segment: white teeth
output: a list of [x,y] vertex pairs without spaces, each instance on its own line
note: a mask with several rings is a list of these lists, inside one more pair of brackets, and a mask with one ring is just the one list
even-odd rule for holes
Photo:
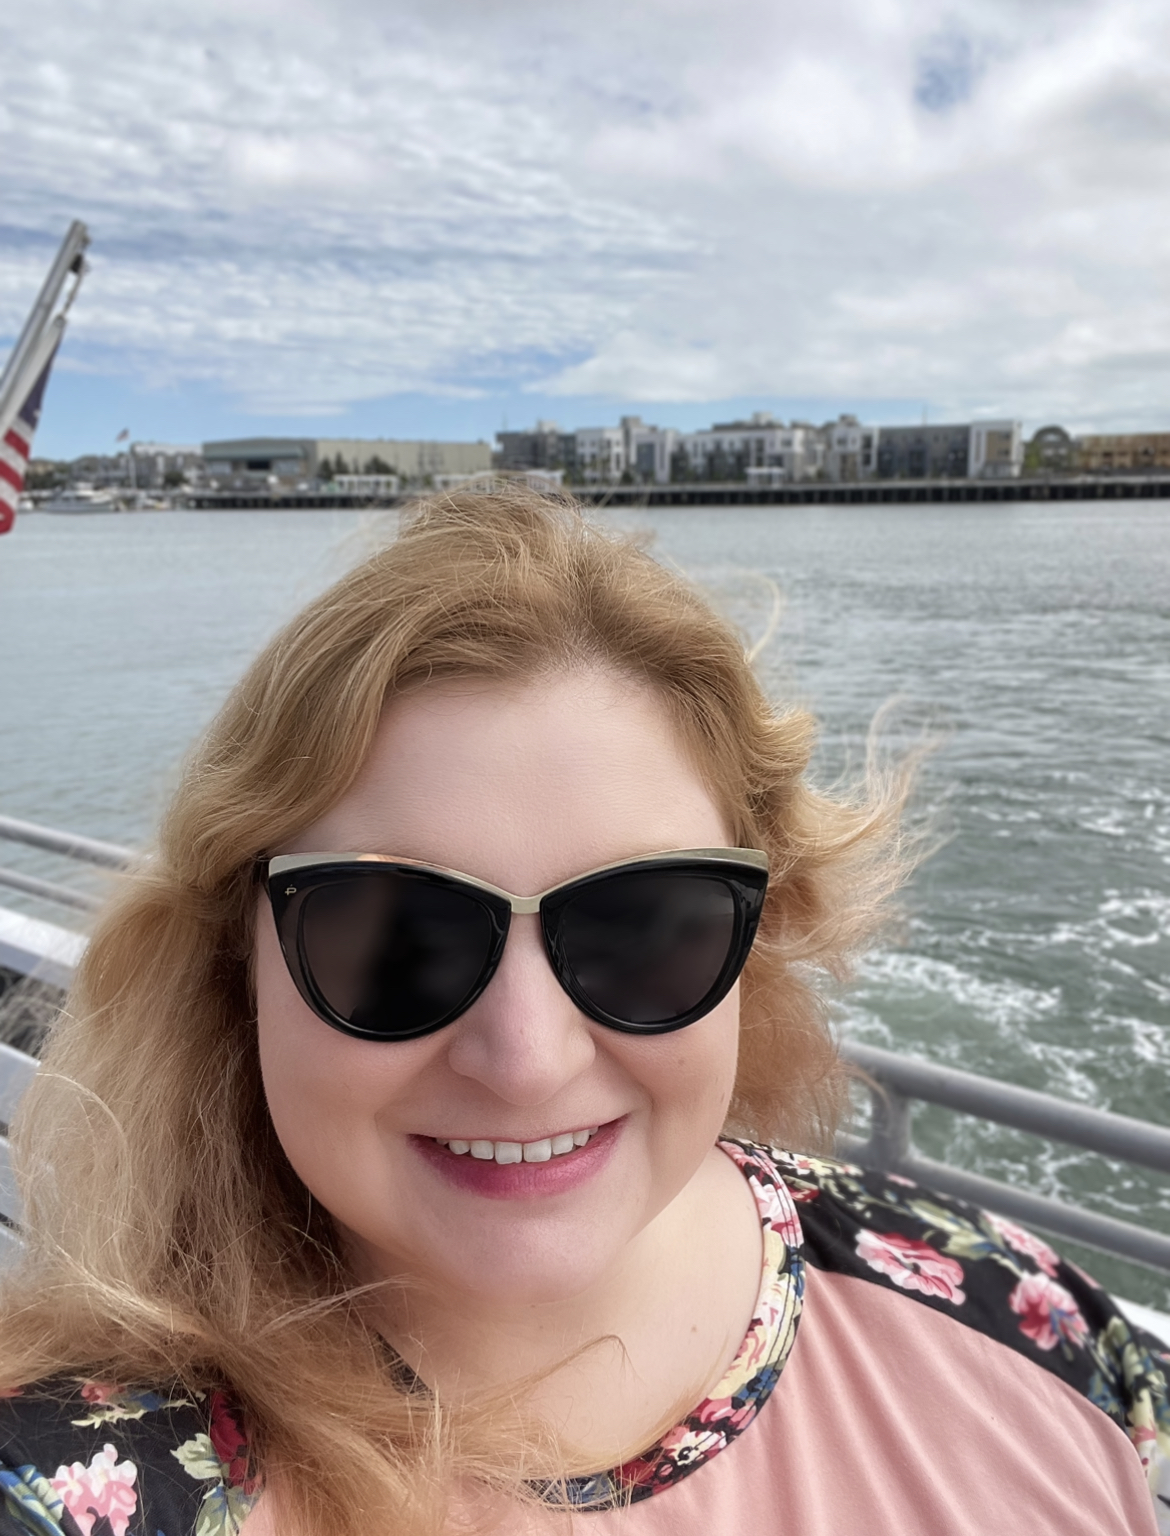
[[489,1161],[493,1160],[499,1164],[540,1163],[571,1152],[585,1145],[597,1132],[598,1126],[525,1143],[507,1141],[473,1140],[435,1138],[437,1144],[445,1146],[455,1155],[470,1155],[478,1160]]

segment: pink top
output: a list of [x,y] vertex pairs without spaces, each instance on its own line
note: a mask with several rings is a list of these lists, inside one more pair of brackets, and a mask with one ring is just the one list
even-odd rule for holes
[[990,1532],[1026,1532],[1028,1536],[1153,1536],[1159,1529],[1141,1464],[1126,1434],[1098,1408],[1043,1369],[963,1324],[858,1278],[809,1269],[804,1317],[782,1379],[750,1429],[694,1474],[629,1509],[573,1515],[571,1530],[602,1536],[886,1536],[986,1536]]
[[[858,1536],[983,1536],[995,1530],[1049,1536],[1170,1536],[1170,1404],[1165,1393],[1168,1356],[1150,1352],[1158,1342],[1136,1334],[1099,1287],[1029,1232],[895,1177],[725,1141],[754,1190],[765,1234],[764,1276],[756,1316],[734,1364],[709,1398],[655,1448],[608,1477],[634,1494],[629,1507],[574,1511],[567,1524],[577,1536]],[[549,1520],[538,1512],[528,1526],[532,1533],[567,1529],[563,1507]]]
[[[1129,1323],[1100,1288],[1038,1238],[1008,1222],[886,1174],[727,1140],[720,1145],[749,1181],[760,1214],[765,1258],[755,1314],[735,1360],[716,1389],[653,1447],[618,1468],[545,1491],[546,1506],[510,1511],[494,1528],[513,1536],[982,1536],[991,1531],[1042,1536],[1170,1536],[1170,1352]],[[115,1536],[233,1536],[279,1536],[279,1519],[262,1494],[248,1448],[246,1420],[226,1393],[163,1392],[56,1381],[0,1395],[0,1536],[78,1536],[106,1520]]]

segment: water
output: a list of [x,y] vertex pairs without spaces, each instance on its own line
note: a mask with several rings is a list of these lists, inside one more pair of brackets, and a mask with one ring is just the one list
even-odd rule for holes
[[[749,631],[766,630],[775,582],[784,603],[778,630],[760,660],[770,691],[811,704],[825,724],[818,771],[827,778],[858,764],[873,714],[896,695],[895,745],[927,726],[939,742],[922,775],[920,805],[944,842],[914,880],[903,934],[870,957],[841,1008],[842,1024],[861,1038],[1143,1118],[1170,1122],[1170,796],[1165,754],[1170,730],[1170,505],[1101,503],[1032,507],[691,509],[615,515],[622,524],[653,527],[659,553],[706,582]],[[257,648],[286,617],[357,557],[377,532],[359,513],[150,513],[123,517],[26,517],[0,546],[0,811],[131,844],[146,837],[187,747]],[[939,1111],[918,1110],[914,1138],[926,1153],[1170,1231],[1168,1181]],[[1089,1267],[1132,1298],[1170,1307],[1170,1287],[1147,1271],[1091,1256]],[[3,862],[55,876],[63,866],[8,844]]]

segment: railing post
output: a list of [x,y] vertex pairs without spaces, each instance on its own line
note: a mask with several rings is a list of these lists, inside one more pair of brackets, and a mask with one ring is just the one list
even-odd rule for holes
[[894,1168],[909,1155],[911,1131],[911,1100],[885,1084],[877,1083],[871,1088],[872,1128],[866,1151],[866,1160],[870,1165],[880,1169]]

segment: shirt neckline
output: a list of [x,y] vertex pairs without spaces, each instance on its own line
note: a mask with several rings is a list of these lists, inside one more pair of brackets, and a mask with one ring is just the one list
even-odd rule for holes
[[796,1205],[783,1180],[774,1155],[761,1145],[724,1137],[717,1144],[747,1179],[759,1213],[763,1236],[761,1283],[751,1322],[734,1360],[709,1395],[646,1451],[610,1471],[556,1481],[541,1490],[548,1501],[595,1511],[640,1501],[665,1491],[724,1451],[753,1422],[772,1393],[791,1352],[801,1312],[804,1285],[803,1238]]

